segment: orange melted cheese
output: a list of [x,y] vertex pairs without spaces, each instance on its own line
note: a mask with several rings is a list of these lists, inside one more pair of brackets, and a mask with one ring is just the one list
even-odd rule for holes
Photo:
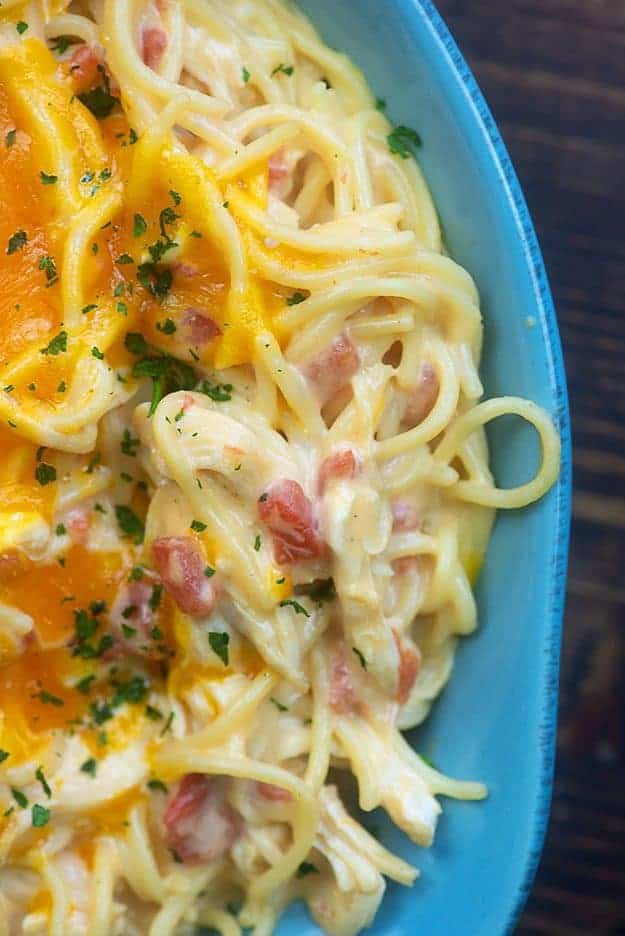
[[[49,186],[42,186],[39,167],[33,157],[31,136],[17,127],[17,122],[9,103],[6,91],[0,81],[0,144],[4,150],[0,164],[0,362],[4,364],[35,341],[45,346],[47,336],[58,330],[61,317],[58,284],[48,287],[45,271],[37,269],[42,258],[53,253],[54,247],[48,228],[54,217],[54,205],[49,196]],[[23,230],[29,239],[24,247],[7,254],[9,240],[16,232]],[[6,140],[15,140],[7,148]]]

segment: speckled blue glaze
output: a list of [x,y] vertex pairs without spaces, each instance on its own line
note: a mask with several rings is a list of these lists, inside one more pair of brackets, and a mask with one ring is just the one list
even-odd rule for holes
[[[481,628],[478,633],[461,644],[453,677],[424,726],[412,733],[411,741],[444,771],[461,778],[485,780],[491,795],[485,803],[460,803],[442,799],[444,811],[432,849],[419,849],[378,814],[372,817],[384,843],[421,868],[421,876],[411,891],[391,884],[370,933],[376,936],[500,936],[513,930],[528,893],[541,851],[551,799],[561,630],[567,560],[571,480],[570,435],[565,376],[555,313],[539,247],[519,183],[491,114],[468,67],[433,4],[423,0],[304,0],[300,3],[330,45],[347,53],[365,72],[376,94],[387,100],[390,120],[418,128],[424,142],[419,159],[434,195],[452,256],[472,273],[480,289],[485,326],[483,374],[487,396],[507,393],[529,397],[549,409],[561,429],[563,456],[559,482],[545,499],[531,508],[499,515],[477,592]],[[498,420],[489,433],[494,470],[500,485],[512,485],[533,473],[537,447],[531,433],[513,419]],[[279,925],[278,936],[312,936],[319,933],[300,904],[290,908]]]

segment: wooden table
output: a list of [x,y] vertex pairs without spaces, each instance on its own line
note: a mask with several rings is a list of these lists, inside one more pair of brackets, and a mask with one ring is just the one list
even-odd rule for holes
[[502,131],[523,186],[541,241],[556,303],[567,366],[573,420],[575,488],[570,573],[563,648],[558,758],[552,816],[543,859],[518,934],[560,936],[625,934],[625,237],[625,0],[437,0],[439,8],[474,71]]

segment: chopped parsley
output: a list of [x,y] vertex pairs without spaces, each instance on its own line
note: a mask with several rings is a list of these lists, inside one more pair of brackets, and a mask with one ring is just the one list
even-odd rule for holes
[[280,607],[292,606],[296,614],[303,614],[306,618],[310,617],[310,612],[302,605],[295,599],[283,599],[279,604]]
[[207,524],[201,521],[195,519],[191,522],[190,527],[194,532],[202,532],[207,529]]
[[172,709],[169,714],[165,724],[163,728],[160,733],[161,737],[162,736],[168,733],[174,720],[175,713]]
[[0,748],[0,763],[4,762],[4,761],[10,757],[10,752]]
[[145,355],[148,351],[148,345],[144,336],[139,332],[128,332],[125,337],[124,342],[125,347],[129,352],[138,356]]
[[296,878],[302,878],[312,873],[319,873],[317,868],[314,864],[305,861],[300,864],[296,873]]
[[167,794],[168,790],[167,786],[158,778],[151,778],[147,783],[147,787],[152,790],[161,792]]
[[81,765],[80,770],[93,778],[96,774],[97,768],[97,761],[92,757],[88,759]]
[[151,405],[148,416],[152,416],[163,396],[180,389],[187,390],[193,389],[198,381],[195,371],[191,366],[168,355],[147,357],[142,360],[135,362],[132,373],[134,377],[149,377],[153,380]]
[[57,472],[55,467],[41,461],[37,466],[35,472],[35,477],[41,486],[45,486],[50,483],[56,481],[57,476]]
[[63,523],[59,523],[56,527],[55,532],[57,536],[61,536],[65,535],[67,531],[65,526]]
[[133,236],[137,238],[141,237],[147,230],[148,225],[144,217],[139,213],[135,213],[133,223]]
[[85,695],[89,694],[92,684],[96,677],[95,674],[91,674],[85,677],[84,677],[75,685],[75,689],[81,693]]
[[171,318],[167,318],[162,322],[157,322],[156,325],[157,330],[164,334],[169,335],[174,334],[177,329],[175,322]]
[[83,42],[83,40],[67,35],[61,35],[56,38],[55,44],[51,47],[51,51],[58,53],[59,55],[63,55],[71,45],[79,44]]
[[40,828],[44,826],[49,822],[51,813],[50,810],[38,804],[33,804],[31,815],[32,826],[35,828]]
[[327,579],[318,579],[310,583],[297,586],[296,593],[306,595],[318,603],[335,600],[337,596],[333,578]]
[[25,230],[18,230],[9,238],[6,253],[10,255],[23,248],[27,242],[27,236]]
[[104,360],[104,355],[103,353],[98,347],[94,345],[91,349],[91,353],[93,357],[99,360]]
[[364,670],[367,670],[367,663],[365,658],[361,651],[357,647],[352,647],[353,652],[355,653],[359,660],[360,664]]
[[[156,611],[160,605],[163,589],[163,584],[158,584],[153,586],[151,595],[149,601],[149,606],[152,611]],[[162,633],[158,633],[160,634],[154,639],[162,639]]]
[[37,696],[43,704],[48,704],[52,705],[56,707],[62,707],[64,703],[63,699],[50,693],[43,688],[37,695]]
[[39,262],[38,269],[45,271],[48,286],[56,281],[58,277],[55,261],[51,256],[43,256]]
[[129,574],[128,579],[130,581],[136,581],[140,580],[143,576],[143,570],[141,566],[134,566]]
[[43,767],[40,765],[35,772],[35,776],[41,785],[47,797],[51,799],[52,792],[43,771]]
[[208,565],[206,565],[204,569],[204,574],[207,578],[211,578],[215,573],[215,569]]
[[254,549],[257,553],[260,549],[262,540],[261,541],[261,536],[257,534],[255,538],[254,545]]
[[228,648],[229,644],[229,634],[225,632],[214,632],[212,631],[208,633],[208,641],[210,646],[213,651],[222,661],[225,667],[229,665],[229,652]]
[[168,206],[162,210],[159,215],[159,225],[162,237],[165,239],[166,244],[172,243],[171,239],[166,229],[167,225],[172,226],[181,217],[173,210],[172,206]]
[[52,174],[48,174],[43,171],[40,171],[40,178],[43,185],[51,185],[55,184],[58,180],[57,176]]
[[279,711],[282,712],[288,711],[288,707],[282,703],[274,697],[271,697],[270,700]]
[[46,347],[40,350],[41,354],[57,356],[60,353],[67,351],[67,341],[68,335],[66,331],[62,331],[54,337]]
[[130,265],[134,264],[134,259],[127,253],[123,253],[117,257],[115,261],[114,261],[116,265]]
[[391,153],[399,155],[401,158],[406,159],[413,155],[413,151],[422,146],[422,140],[418,133],[412,129],[403,125],[395,127],[387,137],[387,142]]
[[206,395],[215,402],[226,402],[231,400],[233,387],[231,384],[221,384],[213,385],[205,378],[197,388],[197,391]]
[[242,77],[243,83],[247,84],[249,81],[250,77],[250,73],[247,67],[243,67],[242,70]]
[[158,709],[148,704],[145,709],[145,713],[148,718],[154,721],[162,720],[163,716],[162,712]]
[[14,144],[16,140],[16,136],[17,130],[13,129],[6,133],[5,138],[5,145],[7,149],[10,149]]
[[385,111],[387,104],[386,100],[382,98],[377,97],[375,101],[375,109],[381,112]]
[[115,512],[118,525],[121,531],[126,535],[133,538],[136,545],[143,543],[144,535],[144,523],[128,505],[115,505]]
[[21,20],[17,22],[16,27],[18,34],[22,35],[29,28],[27,23]]
[[139,265],[137,269],[137,278],[140,284],[156,298],[162,302],[169,292],[173,281],[173,276],[171,270],[157,267],[157,263],[165,252],[175,246],[173,241],[165,245],[161,240],[148,248],[154,262],[146,262]]
[[64,393],[66,390],[66,384],[63,380],[58,384],[57,388],[57,392],[60,393]]
[[82,308],[82,314],[87,314],[96,309],[97,309],[97,304],[88,304]]
[[303,302],[307,299],[306,295],[300,291],[297,291],[290,296],[286,298],[286,306],[293,306],[299,304]]
[[272,77],[278,74],[283,74],[287,76],[291,76],[294,71],[294,66],[290,65],[285,65],[281,63],[275,67],[271,73]]
[[99,64],[98,68],[103,80],[103,84],[95,87],[83,93],[78,95],[78,97],[82,104],[98,119],[108,117],[120,100],[111,94],[110,89],[110,83],[104,67]]
[[23,809],[27,808],[28,804],[28,799],[25,794],[21,791],[17,789],[12,787],[11,792],[15,800],[19,806]]

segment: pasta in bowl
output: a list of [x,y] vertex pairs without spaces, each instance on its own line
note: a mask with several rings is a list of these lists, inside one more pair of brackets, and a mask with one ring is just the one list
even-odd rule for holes
[[[245,927],[269,935],[286,905],[301,897],[326,933],[353,934],[371,922],[389,879],[409,886],[418,871],[382,846],[348,811],[330,770],[353,772],[362,810],[381,807],[418,845],[431,845],[440,808],[437,795],[479,800],[487,793],[482,783],[445,777],[409,747],[401,732],[422,722],[450,674],[457,640],[478,623],[473,591],[497,508],[523,507],[546,493],[558,474],[560,440],[546,412],[528,400],[506,397],[484,401],[478,369],[483,334],[477,292],[470,276],[445,254],[433,203],[412,154],[420,141],[413,129],[391,126],[360,74],[345,57],[327,48],[296,9],[273,1],[106,3],[4,4],[0,37],[0,121],[2,212],[2,441],[0,603],[0,905],[6,933],[175,934],[203,924],[230,936]],[[541,439],[542,457],[534,479],[514,489],[498,489],[490,471],[483,425],[506,413],[529,420]]]

